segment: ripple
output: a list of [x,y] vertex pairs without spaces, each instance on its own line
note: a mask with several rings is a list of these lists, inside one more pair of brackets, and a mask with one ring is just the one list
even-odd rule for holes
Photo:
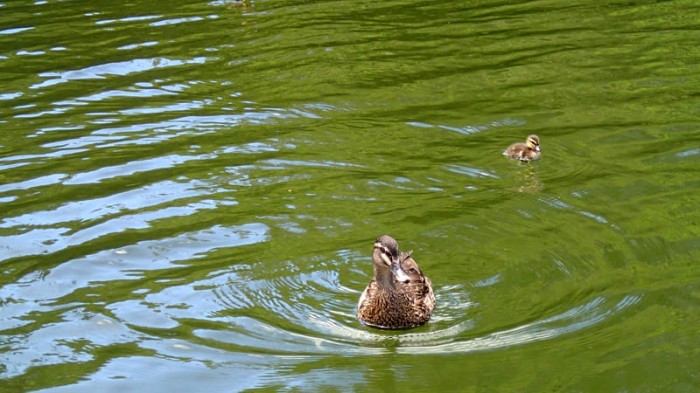
[[[4,246],[0,247],[0,261],[33,255],[51,254],[65,249],[103,238],[109,235],[127,232],[131,230],[151,228],[153,222],[166,219],[173,219],[179,217],[186,217],[203,210],[214,210],[223,205],[234,203],[222,201],[204,200],[181,206],[158,209],[154,211],[137,213],[130,215],[124,215],[91,225],[79,230],[73,230],[67,227],[45,228],[34,228],[15,235],[5,236],[3,240]],[[29,217],[31,223],[38,217]],[[38,222],[35,226],[46,225],[42,222]],[[18,225],[16,220],[11,225]]]
[[550,340],[563,335],[573,333],[600,323],[614,315],[640,302],[642,296],[634,295],[629,295],[624,297],[612,306],[606,306],[607,300],[603,297],[596,298],[587,303],[573,308],[560,314],[510,329],[489,334],[484,337],[480,337],[469,340],[452,342],[438,345],[427,345],[398,347],[396,352],[403,353],[430,354],[453,353],[462,353],[489,350],[532,343],[544,340]]
[[[355,308],[359,292],[342,285],[335,271],[323,270],[293,275],[286,274],[275,278],[250,280],[247,273],[258,270],[256,266],[240,267],[234,272],[226,273],[206,283],[206,287],[213,286],[217,301],[222,308],[217,309],[211,301],[207,301],[208,310],[190,310],[185,314],[192,315],[203,312],[226,325],[218,329],[199,329],[194,332],[198,337],[232,346],[248,352],[275,354],[320,355],[327,354],[364,355],[395,351],[399,353],[424,354],[461,353],[488,350],[552,339],[586,329],[602,322],[640,302],[641,296],[631,295],[623,297],[616,302],[601,296],[561,313],[511,328],[468,339],[464,339],[465,333],[475,328],[476,321],[469,317],[469,310],[476,307],[461,284],[436,288],[438,306],[432,319],[426,326],[408,331],[383,331],[366,327],[356,320]],[[183,314],[173,318],[179,319],[187,317]]]
[[12,100],[20,97],[23,96],[24,93],[20,92],[14,92],[10,93],[0,93],[0,101]]
[[471,167],[466,165],[449,165],[445,167],[449,171],[454,173],[461,174],[476,178],[482,177],[486,177],[495,179],[499,179],[498,175],[489,172],[483,169]]
[[526,124],[525,120],[519,119],[505,118],[500,120],[496,120],[487,124],[477,125],[456,126],[440,124],[433,124],[424,122],[410,121],[405,124],[415,127],[424,128],[438,128],[449,131],[455,132],[459,134],[466,135],[474,134],[486,131],[490,129],[505,127],[520,127]]
[[[68,202],[55,209],[42,211],[38,210],[33,212],[13,217],[7,217],[0,222],[0,228],[25,227],[37,227],[48,226],[71,222],[75,220],[88,221],[95,220],[129,210],[137,210],[204,194],[202,188],[206,183],[197,181],[187,182],[163,181],[139,188],[110,195],[104,197]],[[44,178],[44,182],[58,179],[52,177]]]
[[[41,0],[0,4],[3,76],[0,145],[0,385],[7,390],[101,391],[236,390],[358,391],[397,387],[474,390],[515,391],[538,386],[544,391],[606,391],[664,390],[662,374],[682,387],[693,386],[696,307],[697,214],[692,210],[698,151],[694,19],[682,2],[620,2],[606,6],[544,7],[535,2],[483,2],[469,8],[455,3],[318,2],[247,2],[242,13],[233,0],[182,4],[134,2],[123,8]],[[429,324],[408,331],[382,331],[364,325],[356,317],[356,302],[370,277],[371,263],[355,242],[385,231],[414,241],[434,282],[438,305]],[[522,140],[531,130],[543,136],[544,159],[531,166],[509,161],[499,154],[509,141]],[[442,378],[466,370],[481,377],[463,381]]]
[[0,185],[0,193],[23,190],[28,190],[33,188],[46,186],[58,184],[68,177],[64,174],[51,174],[49,175],[41,176],[36,178],[14,183]]
[[7,365],[2,376],[7,377],[24,374],[33,364],[52,365],[78,362],[83,363],[93,359],[92,354],[80,349],[85,346],[98,346],[134,342],[138,339],[138,334],[111,318],[106,316],[77,310],[69,310],[63,316],[71,323],[53,324],[46,324],[25,335],[15,335],[13,340],[10,344],[12,351],[0,353],[0,364]]
[[16,28],[12,28],[0,30],[0,35],[8,35],[17,34],[26,31],[32,30],[35,28],[33,27],[20,27]]
[[[127,280],[136,280],[143,277],[144,272],[170,268],[179,262],[198,259],[217,249],[239,247],[268,241],[268,227],[260,223],[251,223],[238,226],[216,226],[200,231],[186,233],[174,237],[143,241],[114,250],[107,250],[68,261],[39,273],[30,273],[15,283],[6,285],[0,288],[0,303],[13,299],[10,303],[18,305],[18,310],[32,308],[20,305],[25,303],[48,304],[63,303],[60,299],[82,289],[112,281]],[[148,295],[152,304],[169,304],[166,299],[157,297],[171,294]],[[0,320],[6,321],[10,320],[21,321],[23,314],[13,314],[7,311]],[[90,275],[85,275],[84,271],[90,271]]]
[[106,25],[116,23],[124,23],[124,22],[128,23],[142,21],[146,21],[161,18],[159,17],[163,17],[159,15],[143,15],[139,16],[131,16],[118,19],[110,19],[100,20],[95,22],[96,25]]
[[185,23],[198,22],[209,19],[218,19],[218,15],[210,15],[206,17],[192,17],[176,18],[168,19],[150,23],[150,26],[157,27],[172,25],[176,25]]
[[[578,208],[572,204],[568,203],[561,199],[556,197],[539,197],[538,200],[553,208],[563,210],[568,210],[573,211],[585,217],[593,220],[601,224],[609,225],[614,228],[617,228],[617,226],[604,217],[602,214],[598,214],[590,211],[586,211]],[[577,203],[579,201],[574,200],[573,203]]]
[[[65,138],[58,141],[44,143],[42,147],[71,153],[78,152],[78,148],[110,149],[116,147],[151,145],[168,141],[184,136],[201,135],[243,124],[262,124],[269,123],[275,120],[296,117],[297,115],[291,111],[270,110],[261,112],[251,111],[240,114],[225,114],[206,116],[185,116],[166,120],[158,122],[133,124],[121,127],[101,128],[85,135],[74,138]],[[0,158],[0,163],[4,160],[16,160],[30,158],[39,158],[43,155],[35,156],[20,156]],[[43,135],[47,131],[43,129],[33,136]]]
[[[0,331],[7,332],[15,331],[5,345],[8,350],[0,353],[0,363],[8,366],[1,370],[3,378],[22,374],[36,362],[45,365],[88,362],[95,359],[89,348],[106,347],[123,344],[141,342],[146,349],[150,344],[143,342],[144,334],[132,328],[137,325],[171,329],[181,323],[168,317],[167,311],[177,307],[187,307],[184,303],[171,302],[173,298],[186,299],[192,294],[199,295],[199,310],[208,293],[189,286],[177,286],[152,294],[146,294],[144,301],[130,300],[112,303],[107,309],[113,316],[87,311],[100,303],[99,287],[109,282],[113,291],[119,291],[117,283],[123,280],[132,281],[143,278],[147,270],[155,271],[168,268],[181,261],[191,261],[219,248],[238,247],[266,241],[268,228],[264,225],[253,223],[234,227],[217,226],[203,231],[187,233],[177,237],[141,242],[116,250],[108,250],[60,264],[43,272],[30,273],[12,283],[0,287],[0,305],[4,309],[0,321]],[[57,315],[59,319],[54,323],[45,322],[47,317]],[[42,322],[38,321],[38,315],[44,315]],[[20,335],[19,328],[29,332]],[[186,343],[183,347],[192,348],[192,344]],[[198,318],[202,315],[198,313],[191,318]]]
[[68,82],[80,80],[101,79],[111,75],[118,76],[124,76],[135,73],[139,73],[161,68],[177,67],[185,65],[203,64],[207,61],[207,57],[196,57],[186,60],[178,60],[165,58],[137,59],[121,62],[108,63],[76,70],[57,72],[50,72],[40,73],[39,76],[47,79],[43,82],[29,86],[30,89],[41,89]]
[[162,169],[173,168],[184,163],[195,160],[202,160],[211,158],[211,155],[197,156],[170,155],[166,156],[156,157],[142,160],[132,161],[125,164],[105,167],[88,172],[72,175],[63,182],[67,185],[90,184],[96,184],[106,180],[110,180],[125,176],[130,176],[142,172],[147,172]]

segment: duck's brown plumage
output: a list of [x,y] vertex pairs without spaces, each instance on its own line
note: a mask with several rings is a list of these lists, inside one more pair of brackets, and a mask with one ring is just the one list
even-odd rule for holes
[[398,244],[392,237],[385,235],[376,240],[373,254],[374,276],[362,294],[358,306],[358,318],[367,325],[387,329],[404,329],[423,325],[429,320],[435,305],[435,298],[430,279],[423,275],[417,263],[411,256],[411,251],[399,253]]
[[514,143],[507,148],[503,154],[511,158],[520,160],[521,161],[526,161],[539,160],[541,157],[540,144],[539,137],[535,134],[528,136],[525,143],[520,142]]

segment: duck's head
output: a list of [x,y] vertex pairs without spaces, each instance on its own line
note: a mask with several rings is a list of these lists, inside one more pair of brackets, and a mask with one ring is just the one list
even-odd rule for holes
[[378,272],[385,272],[390,271],[393,276],[397,281],[407,283],[410,281],[410,277],[405,273],[401,266],[399,258],[399,250],[397,241],[392,237],[388,235],[383,235],[374,242],[373,262]]
[[538,152],[540,151],[540,141],[538,136],[533,134],[528,136],[526,142],[527,146],[532,149]]

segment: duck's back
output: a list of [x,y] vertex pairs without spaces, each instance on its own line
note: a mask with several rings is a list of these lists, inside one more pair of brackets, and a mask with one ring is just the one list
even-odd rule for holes
[[529,149],[524,143],[518,142],[511,145],[504,151],[504,155],[515,159],[522,160],[526,155]]
[[410,278],[410,282],[406,286],[406,291],[410,293],[410,297],[414,300],[415,307],[420,316],[426,320],[420,324],[427,322],[431,315],[436,303],[432,287],[431,281],[428,277],[424,276],[417,263],[411,256],[411,251],[405,253],[401,253],[400,259],[402,268]]
[[521,142],[517,142],[509,146],[503,153],[505,156],[522,161],[528,161],[537,160],[541,158],[541,153],[532,149],[526,144]]

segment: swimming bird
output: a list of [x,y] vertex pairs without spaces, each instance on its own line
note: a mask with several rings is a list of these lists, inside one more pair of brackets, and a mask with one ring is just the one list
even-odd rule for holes
[[412,251],[399,253],[399,247],[397,241],[389,235],[383,235],[375,241],[372,258],[374,269],[374,276],[363,292],[359,300],[357,315],[362,322],[370,326],[385,329],[405,329],[423,325],[429,320],[436,303],[430,279],[422,273],[416,261],[411,257]]
[[533,160],[538,160],[541,158],[540,143],[539,137],[533,134],[528,136],[525,143],[520,142],[514,143],[507,148],[503,153],[506,156],[526,162]]

